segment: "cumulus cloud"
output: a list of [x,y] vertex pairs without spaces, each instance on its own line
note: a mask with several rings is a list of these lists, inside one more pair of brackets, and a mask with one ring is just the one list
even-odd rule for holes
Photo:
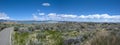
[[45,15],[45,13],[37,13],[40,15]]
[[56,13],[49,13],[48,16],[52,17],[56,17],[57,16]]
[[6,19],[4,20],[9,19],[10,19],[9,15],[8,17],[7,14],[2,12],[2,14],[0,11],[0,19]]
[[77,17],[80,18],[94,18],[101,19],[99,18],[110,19],[120,19],[120,15],[114,15],[112,16],[108,14],[94,14],[92,15],[81,15]]
[[34,20],[39,20],[39,17],[37,15],[33,14],[32,13],[33,17]]
[[76,15],[72,15],[62,14],[61,17],[66,18],[76,18],[78,16]]
[[53,20],[64,21],[62,20],[67,21],[79,21],[92,22],[120,22],[120,15],[116,15],[102,14],[98,14],[84,15],[80,15],[66,14],[61,14],[53,13],[49,13],[43,16],[32,16],[36,19],[37,18],[39,20],[44,20],[42,19],[47,20]]
[[50,3],[42,3],[43,6],[50,6]]

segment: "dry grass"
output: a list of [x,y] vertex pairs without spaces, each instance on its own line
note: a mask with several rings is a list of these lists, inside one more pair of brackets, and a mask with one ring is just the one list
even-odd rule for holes
[[84,45],[120,45],[120,36],[117,35],[117,33],[113,33],[109,31],[104,30],[100,30],[102,31],[97,32],[95,36],[91,39],[88,40],[90,41],[86,41]]

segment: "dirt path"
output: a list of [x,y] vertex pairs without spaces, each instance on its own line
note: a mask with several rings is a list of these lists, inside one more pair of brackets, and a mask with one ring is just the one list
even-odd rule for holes
[[0,33],[0,45],[11,45],[11,33],[13,32],[14,28],[12,27],[7,28],[3,29]]

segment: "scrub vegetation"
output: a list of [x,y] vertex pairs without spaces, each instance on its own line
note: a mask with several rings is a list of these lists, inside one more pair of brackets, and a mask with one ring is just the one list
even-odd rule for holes
[[101,23],[85,22],[62,22],[58,23],[49,23],[33,24],[15,24],[11,26],[14,26],[15,29],[13,34],[12,37],[12,44],[15,45],[120,45],[120,23]]

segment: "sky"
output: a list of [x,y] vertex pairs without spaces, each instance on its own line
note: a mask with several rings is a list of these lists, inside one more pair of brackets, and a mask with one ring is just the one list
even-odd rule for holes
[[83,22],[81,21],[86,22],[120,22],[120,0],[0,0],[0,19],[15,20],[50,20],[65,21],[79,21]]

